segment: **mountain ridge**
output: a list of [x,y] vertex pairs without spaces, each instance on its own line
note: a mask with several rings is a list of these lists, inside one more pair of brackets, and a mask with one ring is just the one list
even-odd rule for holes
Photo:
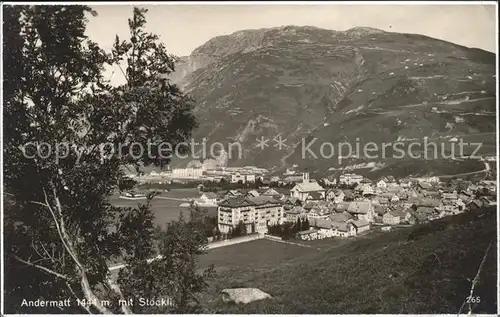
[[[242,159],[230,160],[230,164],[259,164],[278,168],[286,165],[311,163],[308,159],[298,158],[291,146],[299,143],[301,139],[320,135],[329,142],[352,138],[356,134],[363,139],[373,138],[379,141],[437,136],[443,137],[484,132],[495,133],[495,55],[486,51],[462,46],[422,35],[397,33],[358,26],[341,32],[314,27],[283,26],[272,28],[239,31],[213,38],[194,50],[190,56],[181,58],[171,79],[197,100],[196,112],[200,120],[200,127],[195,133],[195,138],[210,135],[211,142],[237,140],[243,143],[244,151]],[[280,134],[290,142],[288,149],[277,151],[271,147],[256,151],[254,144],[257,137],[262,136],[271,139]],[[359,128],[360,122],[365,127],[375,128],[375,133]],[[330,163],[321,160],[314,163],[319,166]],[[400,123],[399,128],[393,127],[395,121]],[[335,136],[324,138],[325,133]]]

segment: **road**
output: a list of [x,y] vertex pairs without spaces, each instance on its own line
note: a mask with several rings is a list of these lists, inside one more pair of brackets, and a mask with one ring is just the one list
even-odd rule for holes
[[485,166],[485,167],[483,170],[471,172],[462,173],[450,175],[443,175],[437,176],[435,177],[442,178],[447,178],[451,177],[464,176],[477,174],[482,173],[489,173],[491,169],[490,165],[488,162],[484,162]]
[[189,202],[193,199],[181,198],[166,197],[162,196],[155,196],[155,199],[160,199],[169,200],[185,202]]

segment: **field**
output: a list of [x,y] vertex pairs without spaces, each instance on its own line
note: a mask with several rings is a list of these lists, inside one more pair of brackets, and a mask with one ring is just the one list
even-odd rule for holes
[[[189,210],[184,207],[180,207],[180,204],[184,201],[154,198],[151,203],[151,207],[152,211],[155,216],[154,224],[163,227],[170,222],[178,219],[181,211],[187,219],[189,216]],[[166,193],[161,193],[160,197],[167,197],[177,199],[198,198],[200,195],[197,189],[187,188],[189,189],[174,189]],[[111,204],[121,207],[137,207],[137,205],[145,203],[145,200],[130,200],[122,199],[115,195],[110,198]],[[203,208],[208,210],[212,214],[215,208]]]
[[234,273],[238,272],[237,275],[250,274],[255,271],[260,271],[281,265],[306,255],[316,252],[316,248],[309,248],[286,244],[262,239],[210,250],[207,254],[202,255],[200,259],[200,267],[205,268],[210,265],[214,265],[218,277],[223,277],[222,273],[229,277]]
[[[215,264],[216,276],[209,281],[209,286],[201,299],[206,313],[274,314],[278,313],[295,314],[307,313],[324,314],[425,313],[429,314],[444,313],[457,313],[470,292],[471,283],[484,257],[484,265],[480,273],[480,280],[475,287],[474,296],[480,297],[480,303],[471,305],[473,313],[495,313],[497,309],[496,295],[497,287],[496,210],[485,210],[475,213],[471,212],[438,220],[431,223],[408,228],[400,228],[388,233],[374,232],[354,239],[340,240],[335,239],[309,242],[314,248],[298,247],[270,241],[257,241],[214,250],[201,258],[201,265]],[[220,294],[222,289],[233,287],[256,287],[270,294],[274,298],[245,305],[223,304]],[[462,313],[469,313],[469,305],[465,305]],[[494,243],[486,254],[490,242]]]

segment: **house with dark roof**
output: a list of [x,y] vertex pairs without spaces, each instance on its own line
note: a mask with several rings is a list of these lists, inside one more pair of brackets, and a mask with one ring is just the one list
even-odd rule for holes
[[442,202],[438,199],[426,198],[422,198],[424,199],[420,199],[417,205],[417,207],[429,207],[433,208],[438,207],[441,203]]
[[472,200],[468,205],[467,203],[467,209],[473,211],[479,209],[483,207],[483,201],[482,201],[479,199],[474,199],[476,200]]
[[480,201],[482,202],[484,207],[498,206],[497,205],[497,203],[495,197],[490,197],[482,196],[484,197],[480,197]]
[[414,213],[413,214],[416,218],[418,222],[426,222],[432,219],[438,215],[438,213],[435,208],[427,207],[418,207]]
[[352,190],[346,189],[347,190],[343,190],[344,196],[344,201],[353,201],[355,197],[355,196]]
[[288,210],[289,209],[291,209],[296,206],[302,206],[302,203],[298,198],[294,197],[290,197],[284,200],[284,208]]
[[383,218],[382,220],[384,224],[395,225],[408,221],[411,215],[411,213],[407,210],[402,211],[400,210],[393,210],[384,214]]
[[431,190],[430,191],[426,191],[424,194],[424,197],[432,199],[440,199],[441,197],[441,193],[439,191]]
[[385,197],[384,197],[380,196],[382,197],[378,197],[377,196],[376,201],[378,201],[378,204],[383,205],[388,205],[390,201],[389,198]]
[[426,182],[419,182],[417,186],[417,190],[420,192],[426,192],[433,189],[432,185]]
[[297,206],[285,211],[285,221],[291,223],[297,223],[298,219],[304,220],[307,218],[307,214],[306,210],[303,207]]
[[352,223],[338,223],[334,222],[332,226],[336,231],[335,232],[335,236],[342,237],[347,237],[354,236],[356,235],[356,231]]
[[272,188],[267,188],[269,189],[263,189],[259,192],[261,192],[261,195],[268,196],[276,196],[281,194],[276,190]]
[[314,226],[318,231],[318,235],[322,238],[326,238],[333,237],[334,235],[335,230],[332,226],[332,221],[329,219],[316,219],[314,225]]
[[346,212],[341,212],[343,213],[332,213],[328,215],[328,219],[329,219],[333,222],[346,222],[351,219],[355,219],[356,218],[352,215]]
[[347,209],[347,212],[353,215],[358,219],[363,219],[367,221],[367,222],[371,222],[373,221],[374,213],[374,209],[372,204],[371,201],[356,201],[350,203]]
[[335,197],[335,190],[331,188],[330,188],[325,191],[325,199],[328,200],[333,201],[333,200]]
[[363,219],[357,219],[359,220],[354,220],[349,223],[352,224],[354,229],[356,233],[356,235],[369,230],[370,228],[370,223],[367,221]]
[[388,207],[377,204],[375,204],[373,205],[374,209],[374,213],[379,216],[383,216],[386,212],[387,208]]
[[412,181],[410,179],[406,178],[403,178],[399,180],[399,185],[403,188],[410,188],[412,185]]
[[458,196],[463,202],[467,203],[473,200],[474,198],[474,193],[470,191],[464,190],[462,192],[461,190]]
[[386,177],[386,178],[388,185],[396,183],[396,178],[393,176],[390,175]]
[[341,202],[343,203],[336,204],[335,209],[336,213],[339,213],[346,212],[350,203],[351,202]]
[[324,196],[319,192],[313,192],[309,193],[306,199],[306,202],[315,202],[324,201]]
[[303,231],[301,231],[296,234],[296,238],[300,240],[314,240],[318,239],[318,230],[316,229],[311,228],[311,229]]
[[350,222],[341,222],[333,221],[330,219],[316,219],[314,226],[318,231],[318,238],[325,238],[338,236],[339,237],[347,237],[356,235],[356,232],[352,223]]
[[243,195],[239,190],[235,189],[231,190],[229,190],[223,193],[223,198],[225,199],[233,197],[235,197]]

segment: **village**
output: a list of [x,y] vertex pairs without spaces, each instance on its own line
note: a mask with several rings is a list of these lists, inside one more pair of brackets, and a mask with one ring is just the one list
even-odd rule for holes
[[[190,200],[190,204],[202,207],[213,207],[217,209],[216,222],[217,233],[212,238],[224,240],[235,236],[234,232],[238,231],[238,236],[254,233],[265,235],[277,236],[282,239],[312,240],[336,237],[347,238],[364,234],[373,230],[390,231],[393,227],[409,226],[485,207],[496,206],[496,180],[467,181],[459,179],[445,182],[436,177],[404,178],[397,179],[391,175],[374,180],[352,173],[345,173],[334,177],[311,179],[308,172],[297,172],[295,168],[288,169],[280,176],[266,176],[267,170],[255,167],[205,169],[198,166],[171,171],[168,175],[177,175],[177,182],[181,179],[199,182],[200,197]],[[212,185],[222,183],[227,184],[232,189],[222,190]],[[145,176],[148,182],[161,175],[157,173]],[[172,185],[176,177],[166,182]]]

